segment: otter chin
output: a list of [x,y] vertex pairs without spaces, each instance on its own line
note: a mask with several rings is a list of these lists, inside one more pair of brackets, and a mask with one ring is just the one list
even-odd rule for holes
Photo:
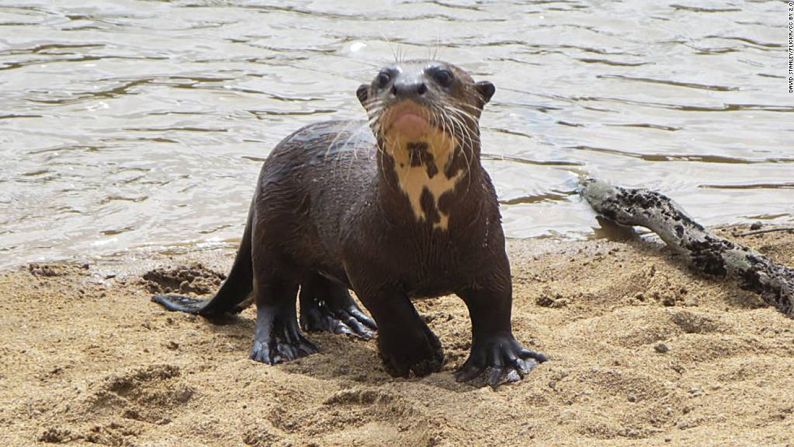
[[[200,299],[175,295],[157,295],[152,300],[171,310],[198,314],[212,319],[237,312],[255,301],[257,314],[250,359],[272,365],[309,355],[319,350],[303,333],[323,331],[369,339],[377,336],[378,351],[386,371],[394,377],[422,376],[440,371],[445,361],[441,343],[414,308],[411,298],[457,294],[468,308],[472,326],[470,354],[454,373],[458,381],[495,386],[520,380],[547,357],[523,347],[513,335],[511,320],[512,284],[495,187],[481,163],[479,117],[496,90],[491,82],[474,80],[465,70],[441,60],[414,60],[384,67],[355,93],[367,113],[367,120],[322,122],[303,127],[281,141],[264,162],[255,188],[242,240],[229,276],[212,299]],[[351,289],[359,298],[371,317],[352,300]]]
[[393,132],[397,134],[403,139],[407,141],[417,141],[428,135],[431,131],[431,125],[428,118],[428,113],[423,107],[410,102],[406,102],[393,107],[388,111],[390,122],[385,125],[388,129],[386,133]]

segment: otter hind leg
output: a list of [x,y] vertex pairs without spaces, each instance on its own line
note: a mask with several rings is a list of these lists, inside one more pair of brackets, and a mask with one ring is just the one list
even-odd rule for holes
[[267,257],[254,257],[254,298],[256,302],[256,329],[250,358],[255,361],[272,365],[289,361],[318,352],[317,347],[302,334],[299,327],[296,309],[299,282],[292,276],[293,266],[286,263],[272,251]]
[[256,361],[272,365],[292,360],[318,352],[317,347],[303,336],[298,326],[296,311],[296,297],[298,290],[298,283],[288,280],[269,278],[257,284],[256,291],[257,314],[255,335],[250,358]]
[[373,338],[377,329],[375,321],[365,314],[356,304],[346,287],[319,275],[315,274],[301,284],[300,299],[300,323],[302,328],[309,332],[317,332],[322,331],[353,336],[367,340]]

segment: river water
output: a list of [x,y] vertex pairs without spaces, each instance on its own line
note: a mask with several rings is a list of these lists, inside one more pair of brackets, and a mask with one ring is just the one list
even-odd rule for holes
[[397,56],[419,58],[435,54],[495,83],[498,91],[482,116],[484,163],[495,181],[503,206],[504,227],[509,237],[585,238],[593,235],[594,215],[574,193],[579,175],[594,175],[619,184],[655,188],[668,193],[705,224],[757,221],[788,225],[794,221],[794,94],[788,94],[786,1],[549,1],[527,2],[432,1],[130,1],[126,0],[40,1],[1,0],[0,5],[0,268],[36,260],[108,254],[131,250],[231,245],[239,240],[260,163],[278,141],[301,126],[319,120],[364,117],[354,90]]

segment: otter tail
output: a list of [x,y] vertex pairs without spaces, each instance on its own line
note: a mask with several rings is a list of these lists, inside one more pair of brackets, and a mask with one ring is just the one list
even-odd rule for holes
[[177,295],[154,295],[151,300],[171,311],[177,311],[211,317],[231,313],[238,313],[250,304],[249,296],[253,288],[252,251],[252,213],[249,209],[248,218],[240,246],[229,275],[216,294],[212,299],[200,299]]

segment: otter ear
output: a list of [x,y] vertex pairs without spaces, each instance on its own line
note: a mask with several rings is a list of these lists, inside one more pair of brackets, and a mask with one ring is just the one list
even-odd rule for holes
[[358,98],[362,105],[364,105],[364,104],[368,98],[368,94],[369,86],[366,84],[361,84],[358,88],[356,92],[356,94]]
[[489,102],[489,101],[495,92],[495,86],[491,82],[485,81],[481,81],[474,84],[477,90],[483,100],[483,105]]

